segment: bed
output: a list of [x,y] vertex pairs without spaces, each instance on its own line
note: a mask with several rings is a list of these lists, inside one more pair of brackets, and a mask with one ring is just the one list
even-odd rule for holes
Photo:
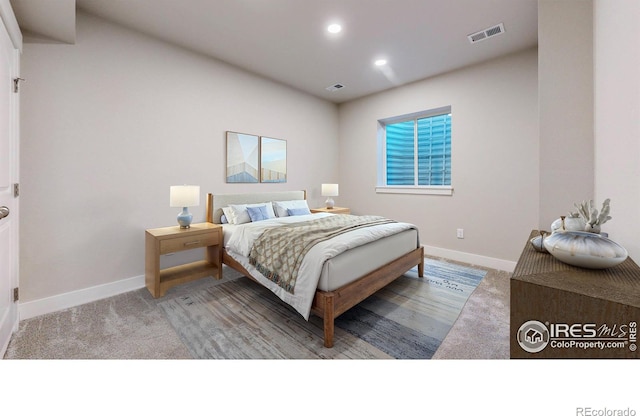
[[[222,224],[224,245],[222,252],[222,263],[268,288],[296,310],[307,320],[312,313],[323,319],[324,347],[331,348],[334,342],[334,319],[416,266],[420,277],[424,276],[424,252],[419,243],[418,231],[415,225],[365,216],[338,215],[321,213],[303,214],[290,209],[282,210],[288,206],[306,206],[306,190],[262,193],[207,195],[206,208],[207,222]],[[376,222],[333,236],[314,245],[304,257],[300,266],[294,293],[259,270],[263,270],[248,253],[252,245],[257,246],[257,239],[268,229],[295,227],[305,224],[310,224],[315,222],[353,220],[363,223],[370,221]],[[236,218],[230,208],[252,207],[252,213],[256,214],[256,205],[265,213],[262,203],[273,209],[266,221],[244,221]],[[234,216],[234,220],[230,222],[226,214]]]

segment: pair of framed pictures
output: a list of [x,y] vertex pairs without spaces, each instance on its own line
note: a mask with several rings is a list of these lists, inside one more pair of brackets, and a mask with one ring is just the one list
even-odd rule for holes
[[226,183],[281,183],[286,182],[286,140],[227,131],[226,136]]

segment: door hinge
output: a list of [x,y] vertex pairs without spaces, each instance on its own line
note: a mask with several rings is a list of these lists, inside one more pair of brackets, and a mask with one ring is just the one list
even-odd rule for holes
[[18,77],[13,79],[14,85],[14,93],[18,93],[19,91],[19,85],[20,81],[25,81],[25,79]]
[[19,288],[17,287],[13,289],[13,301],[16,302],[19,300]]
[[14,198],[17,198],[19,195],[19,183],[15,183],[14,186]]

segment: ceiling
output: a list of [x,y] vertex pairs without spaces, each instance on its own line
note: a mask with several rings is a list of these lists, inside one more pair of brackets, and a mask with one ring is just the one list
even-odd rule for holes
[[75,43],[75,37],[76,31],[75,18],[76,0],[10,0],[11,5],[23,35],[30,42],[36,42],[51,43],[55,42],[70,43]]
[[[54,41],[75,43],[75,10],[98,16],[121,25],[228,63],[243,69],[335,103],[340,103],[528,48],[537,45],[537,0],[179,0],[11,0],[19,25],[31,35],[24,41]],[[468,35],[500,24],[504,24],[504,33],[473,44],[468,39]],[[332,22],[341,23],[343,31],[332,36],[325,28]],[[374,59],[385,58],[388,64],[380,67],[373,66]],[[345,87],[332,92],[325,89],[337,83]]]

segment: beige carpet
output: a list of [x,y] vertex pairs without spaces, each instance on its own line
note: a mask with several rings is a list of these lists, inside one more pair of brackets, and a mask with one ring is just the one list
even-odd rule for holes
[[509,280],[512,273],[487,269],[488,273],[470,297],[454,325],[434,355],[431,359],[509,359],[510,351],[510,291]]
[[[171,289],[163,299],[153,299],[145,288],[51,314],[22,321],[17,332],[13,336],[4,358],[9,359],[190,359],[191,355],[167,320],[157,303],[172,297],[179,297],[238,277],[236,272],[226,269],[224,280],[204,279]],[[432,358],[436,359],[483,359],[488,358],[509,359],[509,273],[489,270],[487,274],[468,300],[459,317]]]

